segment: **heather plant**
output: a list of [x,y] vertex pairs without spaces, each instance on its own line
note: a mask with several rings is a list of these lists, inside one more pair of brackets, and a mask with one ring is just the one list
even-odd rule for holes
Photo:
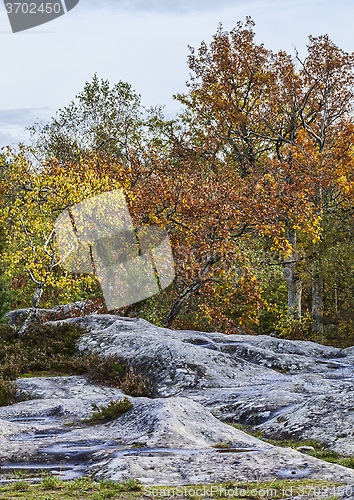
[[15,400],[17,390],[15,384],[12,382],[4,379],[0,377],[0,406],[4,406],[12,403],[16,401]]
[[61,323],[37,323],[32,325],[23,336],[19,337],[17,329],[9,325],[0,325],[0,407],[14,402],[16,397],[16,388],[13,381],[22,376],[54,375],[73,374],[82,375],[100,384],[121,388],[127,394],[134,396],[149,396],[151,392],[151,383],[147,381],[117,355],[113,355],[102,358],[90,352],[86,354],[77,353],[76,342],[85,331],[81,326],[68,322]]

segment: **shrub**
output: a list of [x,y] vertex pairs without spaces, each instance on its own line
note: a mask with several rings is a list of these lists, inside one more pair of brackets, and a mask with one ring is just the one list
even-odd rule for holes
[[75,323],[67,322],[65,323],[54,324],[48,323],[41,324],[36,323],[29,328],[22,340],[25,346],[33,348],[39,348],[44,349],[49,357],[57,354],[68,355],[72,355],[76,350],[76,341],[85,333],[85,329]]
[[90,424],[103,423],[112,420],[116,418],[121,414],[130,410],[133,406],[130,400],[126,397],[122,400],[110,400],[107,406],[98,406],[92,402],[92,409],[95,410],[89,419],[85,419],[84,421]]
[[324,335],[312,329],[313,320],[310,314],[306,313],[307,314],[302,315],[301,319],[296,319],[288,316],[282,315],[277,323],[276,322],[275,328],[277,335],[277,337],[290,340],[303,340],[308,341],[319,342],[324,343],[325,340]]
[[152,383],[145,379],[117,355],[111,355],[104,357],[99,357],[91,353],[81,359],[83,360],[86,370],[85,376],[101,384],[107,385],[119,388],[125,393],[134,397],[150,397],[152,390]]
[[11,381],[5,380],[1,378],[0,379],[0,406],[6,406],[11,404],[15,402],[16,400],[16,396],[17,388],[15,384]]
[[126,375],[120,385],[121,390],[125,393],[131,396],[136,397],[149,397],[152,392],[152,386],[151,382],[145,379],[132,368],[130,367],[126,373]]
[[34,376],[41,374],[49,375],[72,374],[82,375],[100,384],[121,388],[127,394],[134,396],[149,396],[151,392],[151,383],[147,381],[117,355],[102,357],[90,353],[86,355],[76,353],[76,341],[86,331],[77,324],[68,322],[55,324],[33,324],[22,338],[18,338],[17,330],[8,325],[0,325],[0,405],[8,405],[15,401],[16,387],[10,382],[24,374]]

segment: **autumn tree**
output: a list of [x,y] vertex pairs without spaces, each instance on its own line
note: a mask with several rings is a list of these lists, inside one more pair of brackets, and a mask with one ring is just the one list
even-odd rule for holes
[[[259,309],[268,307],[250,260],[251,247],[264,238],[270,241],[270,250],[280,252],[280,260],[272,263],[283,270],[288,292],[287,314],[300,319],[303,286],[300,263],[311,267],[313,276],[313,312],[315,327],[321,319],[321,256],[319,240],[324,237],[325,219],[333,199],[342,199],[349,207],[351,195],[347,188],[352,167],[351,134],[352,56],[337,48],[327,37],[310,37],[307,57],[303,62],[281,51],[276,54],[255,42],[254,23],[249,17],[228,33],[220,26],[210,45],[203,43],[198,51],[191,49],[189,64],[192,73],[187,92],[176,97],[186,108],[176,119],[165,120],[161,111],[156,110],[142,122],[138,98],[129,85],[120,83],[113,87],[95,76],[92,83],[87,83],[77,102],[59,111],[56,118],[44,128],[31,128],[37,138],[38,157],[50,161],[49,177],[37,177],[56,186],[55,194],[64,194],[54,177],[76,186],[72,176],[86,165],[95,182],[104,179],[106,188],[111,184],[123,187],[135,225],[153,224],[166,228],[172,240],[177,274],[164,325],[171,326],[191,299],[198,302],[198,314],[209,319],[211,327],[234,331],[237,325],[248,326],[256,323]],[[90,189],[96,189],[92,179]],[[338,207],[338,217],[344,212]]]
[[[91,286],[94,277],[87,275],[74,276],[60,268],[62,262],[58,253],[54,223],[63,210],[93,195],[117,188],[117,183],[97,171],[97,161],[85,159],[74,165],[60,165],[54,160],[38,170],[33,164],[27,151],[23,149],[19,154],[8,153],[10,160],[6,178],[1,179],[1,189],[6,191],[7,202],[0,210],[0,221],[3,225],[7,241],[7,245],[1,256],[1,264],[9,280],[16,280],[16,276],[22,276],[32,284],[31,310],[21,331],[24,332],[29,322],[36,316],[36,312],[45,290],[49,288],[60,292],[63,302],[70,302],[73,295],[78,294],[83,288]],[[20,288],[23,294],[28,288],[24,286]]]
[[[323,158],[318,160],[320,166],[324,162],[338,136],[338,132],[351,117],[353,81],[353,56],[336,47],[327,36],[309,37],[308,55],[304,62],[281,51],[276,54],[255,43],[254,23],[247,17],[246,24],[240,23],[228,33],[220,26],[209,47],[203,42],[197,53],[192,47],[188,63],[192,73],[187,94],[176,96],[187,107],[182,119],[189,127],[189,134],[184,134],[184,143],[175,135],[176,151],[191,158],[199,158],[199,164],[221,176],[226,168],[243,179],[251,178],[256,179],[267,173],[280,185],[284,184],[288,186],[285,190],[298,194],[287,199],[288,209],[279,211],[278,218],[273,220],[274,228],[281,221],[290,250],[281,263],[288,286],[288,313],[297,318],[301,317],[301,299],[302,285],[297,264],[299,258],[296,236],[300,226],[305,229],[305,225],[297,223],[294,216],[298,206],[298,198],[305,196],[308,201],[307,207],[312,213],[313,226],[318,225],[323,209],[323,192],[326,175],[318,168],[299,175],[299,161],[294,162],[294,156],[307,143],[311,149],[313,144]],[[321,313],[319,266],[314,260],[313,313],[316,323]],[[283,204],[280,191],[277,203]]]
[[[200,305],[200,310],[214,325],[218,321],[229,332],[238,324],[248,325],[257,320],[257,309],[265,306],[251,268],[247,263],[247,257],[241,249],[245,240],[251,236],[271,236],[276,247],[285,253],[290,251],[284,234],[282,219],[288,211],[289,203],[296,204],[292,214],[294,224],[305,228],[311,234],[316,235],[318,227],[312,223],[314,206],[310,196],[305,194],[298,199],[299,184],[284,184],[277,168],[271,173],[272,164],[257,175],[238,175],[221,163],[218,173],[210,171],[188,157],[178,165],[170,165],[169,156],[174,148],[170,145],[163,153],[154,146],[147,154],[145,163],[140,156],[132,162],[129,177],[126,169],[123,173],[127,196],[130,201],[131,214],[135,216],[137,222],[161,225],[170,231],[177,268],[177,295],[165,320],[166,326],[170,326],[186,303],[197,294],[204,294],[205,303]],[[236,314],[236,301],[243,301],[245,306],[243,317]],[[230,300],[232,296],[235,300],[235,307]],[[213,298],[207,306],[207,297]]]

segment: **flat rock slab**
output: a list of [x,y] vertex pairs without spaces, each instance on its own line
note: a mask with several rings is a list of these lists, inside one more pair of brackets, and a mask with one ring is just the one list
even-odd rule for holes
[[294,408],[288,409],[285,408],[281,415],[275,416],[257,427],[267,435],[275,436],[280,439],[286,439],[293,437],[300,439],[313,439],[324,443],[329,446],[332,450],[345,455],[354,455],[354,388],[351,384],[350,386],[343,386],[339,392],[333,391],[332,392],[311,397],[301,404]]
[[104,324],[106,318],[102,315],[74,319],[76,322],[90,329],[90,333],[82,336],[77,343],[78,349],[82,352],[91,351],[99,355],[117,354],[127,361],[141,373],[152,381],[154,389],[154,396],[166,397],[176,395],[185,388],[230,387],[243,384],[245,380],[261,383],[271,378],[283,379],[281,375],[265,367],[257,366],[236,356],[221,351],[216,348],[208,348],[211,341],[203,334],[181,333],[172,330],[155,327],[146,321],[142,320],[135,320],[119,317],[114,321],[114,317],[107,315],[108,326]]
[[[96,399],[101,400],[108,398],[117,399],[125,394],[120,389],[94,384],[84,377],[80,376],[61,376],[57,377],[29,377],[18,379],[16,383],[19,389],[24,392],[30,394],[32,398],[39,399],[52,399],[50,398],[67,399],[89,400],[96,403]],[[3,408],[0,407],[0,415],[2,414]],[[11,411],[12,405],[8,410]]]
[[95,477],[101,480],[108,479],[119,481],[133,477],[137,478],[145,485],[185,485],[190,484],[259,481],[272,481],[278,479],[297,479],[304,478],[335,481],[352,484],[354,477],[354,471],[341,466],[324,462],[320,460],[302,454],[292,449],[275,447],[256,451],[247,451],[213,452],[200,450],[197,452],[178,454],[171,453],[171,456],[160,456],[156,453],[147,451],[145,455],[129,456],[113,458],[105,458],[101,456],[101,462],[91,467],[95,473]]

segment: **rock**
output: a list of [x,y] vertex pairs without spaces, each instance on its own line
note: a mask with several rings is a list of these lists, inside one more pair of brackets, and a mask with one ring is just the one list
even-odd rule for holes
[[300,446],[296,448],[296,450],[301,452],[314,451],[314,447],[312,446]]
[[[53,321],[85,315],[90,314],[102,313],[105,307],[97,301],[88,300],[86,301],[78,301],[70,304],[57,306],[51,309],[37,309],[37,319],[40,320]],[[20,321],[25,319],[31,309],[27,308],[28,309],[20,309],[9,312],[3,317],[8,320],[8,324],[13,325],[17,324]]]
[[[31,394],[31,397],[36,399],[38,404],[38,399],[66,399],[82,401],[87,401],[95,402],[104,398],[121,398],[124,394],[120,389],[101,386],[94,384],[82,376],[59,376],[57,377],[29,377],[18,379],[16,383],[20,391]],[[4,411],[12,412],[13,404],[6,410],[0,406],[0,416]]]
[[91,468],[96,471],[95,477],[100,480],[109,479],[115,481],[120,481],[133,477],[141,481],[145,485],[182,485],[206,483],[227,483],[236,479],[238,482],[245,483],[249,481],[274,481],[278,479],[293,479],[308,478],[314,480],[336,480],[343,483],[352,483],[354,478],[353,471],[341,466],[324,462],[291,449],[274,447],[257,451],[253,451],[222,453],[199,450],[199,452],[174,454],[167,451],[154,454],[149,451],[131,456],[118,456]]
[[[74,319],[75,321],[89,329],[89,333],[81,337],[77,345],[81,353],[90,350],[99,355],[118,354],[153,381],[154,395],[165,397],[176,394],[185,389],[215,387],[237,387],[243,385],[285,382],[289,379],[273,369],[296,372],[302,371],[319,372],[326,370],[333,363],[327,358],[340,356],[341,350],[318,345],[311,342],[299,342],[293,347],[289,341],[284,342],[266,336],[226,335],[215,333],[206,333],[186,331],[177,331],[156,327],[147,321],[108,315],[97,315]],[[291,348],[298,354],[290,354]],[[258,348],[257,341],[262,346]]]
[[354,346],[352,346],[347,348],[346,348],[341,351],[347,356],[354,356]]
[[123,397],[122,391],[113,388],[101,387],[80,377],[64,377],[19,379],[19,388],[32,394],[35,399],[0,408],[0,458],[5,461],[26,460],[56,464],[73,463],[100,478],[117,480],[134,476],[146,484],[192,484],[230,481],[234,478],[256,479],[297,478],[329,479],[353,483],[354,471],[301,453],[309,450],[274,447],[227,424],[232,422],[247,424],[273,438],[315,439],[344,455],[354,455],[354,434],[352,430],[354,417],[354,352],[352,348],[342,350],[310,342],[281,340],[270,336],[232,335],[191,331],[177,331],[157,327],[144,320],[105,314],[90,314],[62,320],[79,324],[88,331],[77,342],[78,350],[84,353],[90,351],[101,356],[117,354],[153,383],[153,398],[131,398],[133,408],[113,421],[103,425],[70,427],[64,424],[88,417],[92,412],[91,403],[101,405]]
[[[21,379],[17,382],[22,390],[30,390],[35,399],[0,408],[0,457],[2,464],[0,470],[7,471],[20,462],[26,467],[48,468],[55,470],[65,468],[65,477],[88,473],[97,479],[110,479],[116,481],[133,477],[140,480],[144,485],[159,484],[181,485],[220,482],[229,482],[236,477],[241,481],[257,479],[272,480],[289,476],[293,478],[305,477],[350,482],[354,482],[354,471],[338,465],[328,463],[302,454],[290,448],[277,448],[218,420],[206,408],[190,399],[182,397],[155,398],[130,398],[134,407],[112,421],[101,425],[85,426],[78,421],[90,414],[90,403],[103,404],[108,402],[110,398],[122,398],[122,393],[117,389],[101,387],[79,376]],[[70,421],[77,422],[74,427],[65,425]]]
[[118,354],[153,382],[154,396],[166,397],[177,394],[184,389],[189,388],[222,387],[231,387],[243,384],[245,380],[261,383],[270,378],[283,378],[266,367],[259,367],[249,362],[218,349],[218,345],[203,334],[183,332],[179,335],[177,331],[155,327],[146,321],[115,317],[116,321],[112,322],[111,316],[106,327],[102,327],[102,320],[107,319],[100,315],[96,317],[84,318],[77,318],[78,323],[90,329],[90,333],[81,337],[78,342],[78,347],[81,352],[92,351],[96,354],[101,355]]
[[344,455],[354,455],[354,388],[352,383],[349,385],[343,385],[328,393],[318,395],[311,397],[294,409],[284,411],[280,417],[274,417],[268,421],[256,427],[261,430],[267,435],[277,439],[282,439],[295,438],[300,440],[305,439],[313,439],[321,442],[330,447],[334,451]]
[[[20,309],[6,313],[4,317],[9,325],[15,325],[19,322],[25,320],[25,319],[30,311],[29,307],[28,309]],[[37,312],[37,316],[39,319],[45,316],[46,315],[51,313],[51,310],[47,309],[38,309]],[[55,317],[50,316],[50,318],[54,318]]]
[[[316,439],[346,454],[354,454],[354,436],[344,430],[347,435],[345,442],[340,440],[340,421],[343,415],[345,427],[352,425],[345,409],[351,404],[349,395],[353,387],[354,368],[347,351],[304,341],[286,341],[265,336],[233,335],[187,331],[176,331],[156,327],[143,320],[106,315],[97,315],[74,319],[89,329],[89,333],[82,336],[78,342],[78,348],[83,352],[91,350],[99,355],[118,354],[153,382],[155,397],[178,395],[190,398],[201,404],[222,421],[239,422],[250,425],[256,425],[270,437],[277,438]],[[311,412],[312,404],[331,393],[339,406],[332,405],[332,425],[326,420],[326,405]]]

